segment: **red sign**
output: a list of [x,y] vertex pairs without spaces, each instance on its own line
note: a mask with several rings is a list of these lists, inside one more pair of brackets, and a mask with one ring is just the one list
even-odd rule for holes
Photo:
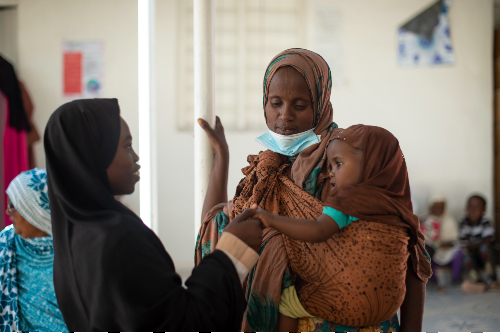
[[83,56],[81,52],[65,52],[64,55],[64,71],[63,75],[64,79],[63,88],[64,94],[82,94],[82,60]]

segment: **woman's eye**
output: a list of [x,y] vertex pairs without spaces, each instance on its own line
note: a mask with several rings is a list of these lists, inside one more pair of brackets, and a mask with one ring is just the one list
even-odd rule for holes
[[336,162],[338,168],[344,163],[341,162]]
[[274,107],[278,107],[282,104],[278,103],[272,103],[272,106]]
[[300,110],[304,110],[306,107],[307,106],[301,105],[295,105],[296,108]]

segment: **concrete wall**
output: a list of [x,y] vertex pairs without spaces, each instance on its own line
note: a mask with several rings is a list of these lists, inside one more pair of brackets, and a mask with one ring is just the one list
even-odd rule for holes
[[[63,98],[62,90],[62,41],[103,41],[105,45],[104,97],[117,97],[120,104],[122,116],[128,123],[134,139],[134,146],[138,149],[138,132],[137,37],[137,0],[109,0],[105,1],[95,0],[82,1],[68,0],[20,0],[18,6],[18,74],[25,83],[35,104],[35,121],[42,134],[46,123],[52,112],[58,107],[69,100]],[[138,213],[139,207],[139,190],[130,197],[125,198],[124,202]],[[45,163],[43,144],[40,140],[36,145],[37,165],[43,167]]]

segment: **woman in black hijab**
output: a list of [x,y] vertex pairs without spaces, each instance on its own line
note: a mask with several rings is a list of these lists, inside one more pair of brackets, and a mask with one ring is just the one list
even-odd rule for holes
[[[180,278],[175,272],[174,264],[157,236],[131,211],[114,199],[115,195],[131,194],[138,179],[138,157],[132,149],[132,139],[127,125],[120,115],[117,99],[74,100],[58,108],[51,117],[46,128],[44,141],[47,165],[49,196],[52,214],[54,250],[54,283],[58,304],[70,331],[137,331],[239,331],[246,302],[233,257],[223,249],[206,257],[186,282],[186,288],[182,287]],[[235,220],[224,230],[239,238],[253,249],[260,249],[262,226],[258,220],[248,219],[256,211],[250,208],[242,219]]]

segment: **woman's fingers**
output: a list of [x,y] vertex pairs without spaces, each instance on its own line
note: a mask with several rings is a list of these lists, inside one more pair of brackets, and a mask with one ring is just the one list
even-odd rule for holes
[[244,241],[247,245],[257,252],[259,252],[262,242],[262,233],[263,227],[261,221],[257,219],[252,218],[245,221],[241,224],[245,228],[245,232],[247,236]]
[[238,223],[243,222],[254,216],[256,212],[257,206],[257,204],[253,204],[252,206],[244,211],[236,217],[233,219],[234,223]]
[[209,124],[208,122],[201,118],[198,118],[198,122],[201,128],[206,132],[210,139],[211,138],[215,138],[215,132]]
[[255,219],[259,219],[266,228],[271,226],[270,223],[269,219],[270,217],[270,213],[263,209],[258,209],[253,217]]
[[215,124],[216,129],[219,129],[224,130],[224,129],[220,120],[219,116],[216,116],[216,126]]
[[216,125],[215,129],[211,127],[208,122],[200,118],[198,120],[199,125],[206,133],[208,137],[214,153],[215,155],[228,156],[229,152],[227,144],[224,133],[224,130],[218,116],[216,120]]
[[262,237],[262,232],[263,226],[260,220],[254,217],[258,205],[254,204],[252,206],[244,211],[236,217],[226,226],[225,231],[231,233],[236,236],[244,242],[253,249],[258,252],[260,248]]

